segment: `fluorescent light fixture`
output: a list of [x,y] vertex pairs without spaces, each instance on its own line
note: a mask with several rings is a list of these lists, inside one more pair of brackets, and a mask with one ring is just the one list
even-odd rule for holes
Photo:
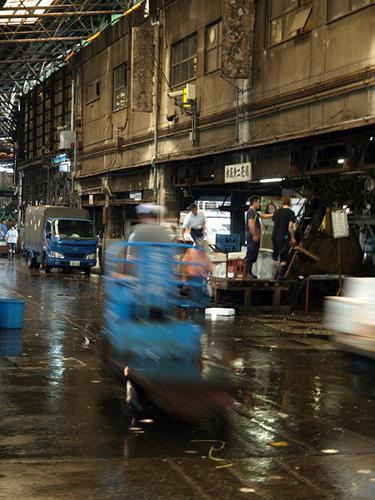
[[337,160],[337,163],[340,164],[344,164],[345,163],[345,159],[341,158]]
[[280,182],[285,180],[285,178],[277,177],[275,178],[270,178],[260,179],[259,183],[273,183]]
[[370,138],[370,141],[373,141],[374,139],[374,137],[372,135]]

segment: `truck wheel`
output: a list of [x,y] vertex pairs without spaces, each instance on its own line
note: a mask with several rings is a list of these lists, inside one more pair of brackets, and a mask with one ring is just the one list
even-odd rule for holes
[[84,268],[84,272],[86,276],[90,276],[91,272],[91,268],[86,268],[85,270]]
[[45,254],[43,257],[42,264],[42,266],[45,272],[46,273],[50,273],[51,269],[51,265],[50,267],[47,263],[47,259]]
[[34,269],[35,267],[35,260],[32,254],[32,253],[29,252],[27,255],[27,264],[29,269]]

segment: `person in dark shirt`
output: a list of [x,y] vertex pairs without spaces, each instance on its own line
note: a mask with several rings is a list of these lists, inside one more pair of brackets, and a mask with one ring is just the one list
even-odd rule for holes
[[277,276],[279,279],[284,277],[286,269],[286,262],[288,257],[290,245],[295,245],[296,241],[294,235],[296,217],[290,207],[291,203],[289,196],[282,196],[282,207],[277,210],[273,216],[274,226],[272,235],[273,249],[273,260],[280,263],[278,270]]
[[246,235],[247,243],[247,252],[245,258],[245,277],[253,279],[257,278],[252,272],[252,267],[258,257],[260,246],[261,227],[260,222],[260,218],[272,218],[272,214],[258,214],[261,198],[255,195],[250,197],[250,206],[247,213],[246,222],[247,231]]

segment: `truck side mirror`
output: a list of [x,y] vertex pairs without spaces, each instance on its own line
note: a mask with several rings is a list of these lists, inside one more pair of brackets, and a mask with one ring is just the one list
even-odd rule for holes
[[46,240],[47,239],[51,239],[51,232],[49,231],[45,233]]

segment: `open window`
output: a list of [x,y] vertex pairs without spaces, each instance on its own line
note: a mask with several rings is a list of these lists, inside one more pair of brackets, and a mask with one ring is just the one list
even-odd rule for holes
[[272,46],[283,42],[304,33],[312,30],[312,4],[311,0],[269,0],[268,8],[269,28],[269,45]]

